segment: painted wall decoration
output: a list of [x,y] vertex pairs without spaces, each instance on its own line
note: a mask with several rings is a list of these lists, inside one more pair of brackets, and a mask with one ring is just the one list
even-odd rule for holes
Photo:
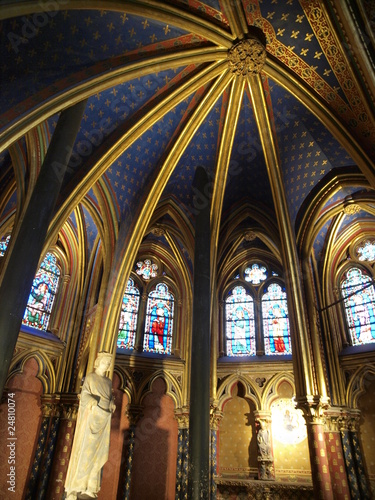
[[140,297],[140,293],[138,287],[135,285],[133,280],[129,277],[123,298],[121,308],[118,336],[117,343],[117,348],[134,349],[139,307]]
[[256,350],[255,343],[254,301],[250,294],[241,286],[235,286],[229,293],[225,302],[226,330],[226,350],[228,356],[249,355],[255,355]]
[[283,444],[292,445],[302,442],[307,436],[306,426],[302,411],[296,409],[292,399],[280,398],[271,405],[273,438]]
[[258,468],[255,422],[252,403],[237,394],[237,387],[232,394],[233,397],[226,403],[223,409],[223,417],[220,423],[218,434],[218,475],[250,478],[250,476],[256,477]]
[[291,354],[291,348],[290,333],[286,295],[285,291],[278,283],[273,283],[268,286],[267,291],[263,294],[262,299],[263,332],[264,336],[265,354]]
[[148,295],[145,329],[143,348],[144,351],[166,354],[171,354],[174,311],[174,297],[169,291],[168,286],[164,283],[159,283]]
[[59,286],[60,270],[57,264],[57,259],[53,253],[47,253],[41,265],[34,278],[26,309],[23,317],[22,324],[41,330],[47,330],[52,309],[56,294]]
[[344,304],[347,322],[352,344],[355,345],[370,343],[375,341],[375,312],[374,308],[375,302],[375,291],[371,278],[367,275],[359,267],[351,267],[344,275],[341,284],[341,291],[344,298]]

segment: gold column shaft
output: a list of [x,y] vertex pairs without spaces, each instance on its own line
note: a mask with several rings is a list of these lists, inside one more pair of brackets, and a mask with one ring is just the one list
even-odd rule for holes
[[264,153],[280,234],[282,249],[283,260],[286,271],[286,282],[288,289],[288,296],[294,299],[288,301],[292,329],[293,361],[297,397],[302,397],[314,394],[314,380],[309,351],[308,335],[306,330],[301,285],[298,273],[299,266],[296,247],[290,220],[278,157],[269,117],[260,74],[248,76],[249,88],[252,99],[254,112]]

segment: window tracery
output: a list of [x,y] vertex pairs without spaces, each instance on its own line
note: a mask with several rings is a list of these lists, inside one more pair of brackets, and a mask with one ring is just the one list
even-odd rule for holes
[[[287,303],[285,290],[282,285],[271,278],[280,274],[257,262],[242,267],[235,279],[240,282],[230,288],[225,298],[224,321],[225,349],[227,356],[235,356],[254,355],[258,353],[269,355],[279,355],[292,354],[291,345]],[[260,307],[255,308],[255,304],[260,304]]]

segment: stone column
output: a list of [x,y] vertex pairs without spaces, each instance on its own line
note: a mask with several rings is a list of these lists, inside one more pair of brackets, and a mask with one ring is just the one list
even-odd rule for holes
[[334,495],[332,487],[327,450],[325,437],[325,433],[323,413],[323,409],[318,405],[304,405],[302,408],[304,412],[304,416],[306,421],[307,434],[311,467],[311,473],[313,480],[313,486],[315,498],[330,500],[334,500]]
[[4,272],[1,278],[0,289],[0,392],[2,394],[16,344],[24,313],[33,281],[38,265],[48,228],[53,216],[55,205],[57,200],[86,104],[85,100],[61,112],[58,122],[28,204],[25,210],[20,216],[18,225],[14,228],[6,256],[6,260]]
[[216,500],[217,496],[217,486],[216,482],[217,472],[217,433],[219,428],[219,424],[223,416],[223,412],[218,409],[216,405],[211,407],[210,418],[211,437],[210,456],[210,500]]
[[62,500],[64,493],[64,485],[70,456],[72,447],[78,409],[78,399],[76,394],[62,394],[60,398],[60,422],[58,430],[54,455],[50,471],[47,496],[48,500]]
[[[194,187],[196,195],[201,194],[204,200],[197,212],[195,224],[194,277],[193,284],[193,306],[192,339],[190,378],[190,404],[189,427],[189,477],[188,482],[189,500],[209,499],[210,470],[209,463],[210,439],[210,426],[209,422],[210,406],[210,323],[211,299],[210,260],[210,201],[203,194],[209,183],[207,174],[202,167],[197,167],[194,180]],[[196,207],[200,205],[196,203]]]
[[272,421],[271,413],[267,411],[256,411],[254,414],[255,418],[258,456],[257,458],[258,462],[258,479],[263,480],[275,480],[275,474],[273,450],[272,435],[271,427]]
[[188,500],[188,458],[189,436],[189,413],[187,408],[184,408],[175,410],[175,415],[178,425],[178,442],[177,457],[176,480],[176,489],[175,500]]
[[341,428],[340,428],[345,456],[345,461],[352,499],[356,499],[367,500],[372,498],[371,491],[364,469],[362,452],[359,441],[359,428],[360,412],[357,410],[348,410],[342,412],[341,417]]
[[351,497],[346,471],[342,444],[340,432],[340,409],[330,408],[324,413],[326,424],[325,436],[332,487],[335,500],[349,500]]
[[118,489],[121,493],[120,500],[129,500],[130,498],[132,467],[134,455],[134,451],[136,444],[135,436],[137,424],[143,414],[143,410],[141,406],[135,405],[129,405],[126,412],[130,426],[128,432],[128,436],[124,438],[123,446],[120,475],[123,479],[121,484]]
[[25,498],[27,500],[42,499],[45,497],[53,456],[55,449],[57,431],[60,417],[60,413],[58,404],[54,395],[47,395],[42,397],[42,421],[35,453]]
[[[297,407],[303,409],[307,424],[307,430],[310,447],[310,457],[312,470],[316,470],[314,485],[316,498],[331,500],[333,495],[326,454],[323,425],[320,421],[321,411],[329,402],[327,394],[319,342],[316,329],[309,331],[307,327],[307,321],[301,276],[301,272],[294,231],[290,218],[282,171],[279,160],[279,156],[276,150],[274,132],[269,114],[260,71],[249,72],[248,80],[253,106],[255,119],[258,126],[275,208],[281,244],[281,252],[283,264],[286,271],[285,276],[288,300],[288,307],[293,355],[293,367],[296,391]],[[264,59],[267,57],[264,47]],[[244,47],[245,51],[249,50],[252,55],[251,50]],[[261,48],[258,43],[258,51]]]

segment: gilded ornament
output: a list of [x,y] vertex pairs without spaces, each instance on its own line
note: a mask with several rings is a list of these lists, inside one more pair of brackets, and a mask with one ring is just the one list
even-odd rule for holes
[[354,204],[349,204],[345,206],[343,210],[346,216],[347,215],[353,215],[358,213],[361,209],[359,205],[352,203]]
[[254,38],[242,40],[234,45],[228,52],[229,67],[232,72],[238,75],[246,77],[246,76],[259,74],[263,68],[266,58],[266,52],[265,48],[261,42]]

